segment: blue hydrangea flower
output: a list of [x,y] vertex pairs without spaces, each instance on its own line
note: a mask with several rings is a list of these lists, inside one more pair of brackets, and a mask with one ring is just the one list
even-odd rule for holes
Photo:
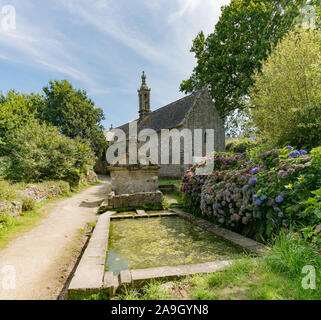
[[257,199],[256,202],[255,202],[257,206],[260,206],[262,202],[261,201],[260,199]]
[[253,178],[251,178],[249,182],[251,185],[255,185],[258,181],[259,180],[255,177]]
[[257,174],[259,172],[259,168],[253,168],[251,172],[253,176],[254,175]]
[[301,150],[299,151],[301,155],[307,155],[308,153],[308,152],[304,150]]
[[275,198],[276,203],[280,203],[283,202],[284,198],[283,199],[282,195],[280,195]]
[[260,198],[261,201],[263,201],[267,199],[268,197],[266,195],[262,195]]
[[295,158],[299,156],[300,156],[300,152],[296,150],[297,151],[292,151],[288,156],[288,157]]
[[291,150],[293,149],[292,146],[286,146],[286,149]]

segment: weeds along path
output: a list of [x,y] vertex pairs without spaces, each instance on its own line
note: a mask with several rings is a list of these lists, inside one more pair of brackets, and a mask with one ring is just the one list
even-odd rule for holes
[[[109,181],[105,178],[100,177],[102,182],[87,189],[69,198],[52,202],[44,207],[46,215],[36,227],[10,242],[6,248],[0,251],[0,300],[35,299],[56,299],[63,285],[60,280],[62,271],[68,260],[71,264],[71,252],[74,247],[80,229],[84,229],[88,222],[94,222],[98,219],[97,210],[101,200],[105,198],[110,185]],[[11,277],[15,273],[15,289],[9,288],[14,284]]]

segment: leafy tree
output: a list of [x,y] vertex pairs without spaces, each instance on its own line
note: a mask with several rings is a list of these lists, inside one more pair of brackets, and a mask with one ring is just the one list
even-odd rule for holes
[[297,147],[310,149],[320,144],[321,138],[321,48],[321,35],[320,31],[311,31],[300,29],[302,30],[291,31],[277,46],[262,66],[262,73],[256,72],[253,78],[254,85],[250,92],[250,100],[248,103],[254,126],[258,128],[258,133],[265,139],[277,146],[289,144]]
[[50,123],[59,128],[61,133],[71,138],[79,137],[79,138],[90,141],[92,148],[97,156],[100,157],[107,147],[107,143],[103,133],[103,127],[100,123],[104,119],[104,115],[102,109],[94,107],[94,103],[87,95],[86,91],[74,89],[72,85],[65,80],[59,81],[50,81],[48,86],[44,87],[43,90],[45,94],[45,103],[38,116],[41,120]]
[[[232,0],[231,4],[222,8],[222,14],[213,32],[207,38],[202,31],[195,37],[191,50],[195,55],[197,64],[190,78],[181,83],[180,90],[186,93],[196,91],[206,85],[210,85],[212,96],[221,115],[225,118],[234,110],[244,108],[243,100],[248,94],[249,88],[253,83],[252,76],[254,72],[261,70],[262,61],[266,59],[272,49],[277,43],[291,28],[295,23],[300,15],[300,9],[307,4],[307,0]],[[316,0],[312,3],[319,4],[320,0]]]
[[33,94],[29,95],[11,90],[6,95],[2,94],[0,96],[0,156],[4,155],[4,151],[6,140],[6,136],[14,130],[25,124],[33,119],[37,109],[41,105],[42,101],[41,96],[37,94]]
[[65,180],[74,183],[78,181],[82,175],[92,168],[94,161],[94,155],[88,142],[83,142],[78,138],[72,139],[61,134],[55,126],[44,124],[40,124],[35,120],[29,122],[7,135],[6,152],[9,163],[6,173],[6,178],[16,181],[39,181],[48,179]]

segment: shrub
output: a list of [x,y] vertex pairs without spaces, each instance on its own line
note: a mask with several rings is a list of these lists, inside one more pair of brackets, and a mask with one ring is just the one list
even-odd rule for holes
[[183,189],[188,209],[195,214],[201,214],[214,222],[227,228],[258,240],[268,240],[282,228],[288,228],[291,224],[296,228],[300,225],[311,225],[311,216],[302,215],[305,206],[301,203],[313,194],[311,193],[321,181],[320,167],[315,165],[315,159],[319,159],[319,152],[317,148],[310,154],[303,150],[298,151],[289,147],[281,149],[274,149],[260,155],[255,159],[251,160],[246,158],[245,154],[234,155],[222,154],[214,154],[207,162],[214,160],[214,171],[209,176],[196,176],[197,166],[204,166],[204,163],[192,167],[183,178]]
[[253,120],[253,124],[258,130],[259,135],[264,139],[276,146],[289,144],[301,148],[305,148],[309,150],[319,145],[321,138],[321,87],[320,76],[321,62],[320,31],[316,30],[309,31],[302,29],[291,32],[278,44],[276,48],[269,57],[263,64],[261,73],[257,72],[254,78],[254,85],[250,92],[249,106]]
[[14,218],[5,213],[0,213],[0,234],[7,231],[9,227],[13,225],[14,223]]
[[6,178],[16,181],[39,181],[51,179],[54,180],[65,180],[75,184],[82,174],[86,173],[93,165],[94,161],[94,156],[89,144],[78,139],[71,139],[59,133],[58,128],[44,124],[39,124],[35,120],[22,127],[17,129],[7,137],[6,149],[7,155],[10,159],[10,165],[7,171]]
[[246,153],[250,151],[250,150],[258,145],[258,141],[254,141],[248,138],[241,138],[239,139],[233,139],[227,142],[226,145],[226,149],[228,152],[237,153]]
[[22,210],[25,211],[33,211],[35,208],[35,200],[31,198],[27,197],[26,197],[22,199]]

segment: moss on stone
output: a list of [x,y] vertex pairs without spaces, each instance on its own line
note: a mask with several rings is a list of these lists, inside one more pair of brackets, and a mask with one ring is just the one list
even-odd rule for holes
[[212,261],[227,260],[240,257],[243,250],[241,250],[194,225],[187,221],[178,217],[159,217],[147,219],[128,219],[111,221],[109,242],[106,266],[107,271],[111,271],[117,274],[122,270],[129,269],[137,269],[164,266],[172,266],[186,264],[192,264]]

